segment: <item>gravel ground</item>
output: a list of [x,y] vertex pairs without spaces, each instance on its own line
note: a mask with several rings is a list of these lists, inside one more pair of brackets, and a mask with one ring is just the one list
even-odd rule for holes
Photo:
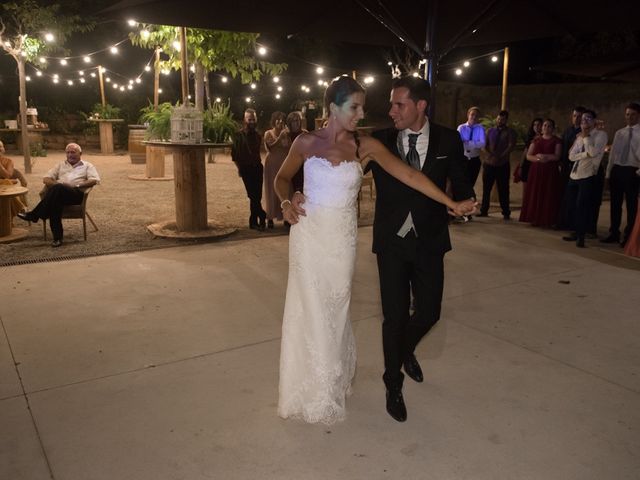
[[[101,177],[101,184],[93,189],[88,200],[87,208],[99,229],[96,233],[88,222],[88,240],[84,242],[82,232],[82,221],[73,219],[63,220],[65,234],[63,247],[55,248],[50,247],[51,235],[48,231],[48,242],[43,239],[42,223],[28,225],[20,219],[14,219],[14,227],[30,228],[28,238],[9,244],[0,244],[0,266],[23,263],[124,252],[189,244],[194,241],[154,237],[146,228],[149,224],[175,219],[174,181],[131,181],[128,176],[144,174],[145,166],[131,163],[127,152],[106,156],[88,150],[82,157],[96,166]],[[206,164],[208,208],[208,218],[220,224],[239,229],[227,239],[254,238],[266,235],[286,235],[285,227],[277,221],[274,230],[259,232],[248,229],[247,223],[249,204],[243,185],[229,156],[217,154],[215,163]],[[29,189],[28,200],[30,209],[37,204],[44,174],[53,166],[64,159],[64,151],[49,152],[47,157],[37,158],[31,174],[26,175]],[[361,208],[360,225],[370,225],[373,219],[373,202],[369,196],[369,188],[365,186]],[[168,155],[165,161],[165,175],[173,175],[172,156]],[[23,171],[23,156],[9,155],[13,160],[16,167]]]

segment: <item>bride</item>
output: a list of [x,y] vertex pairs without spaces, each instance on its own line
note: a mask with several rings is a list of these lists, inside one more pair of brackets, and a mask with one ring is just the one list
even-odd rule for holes
[[[326,128],[300,135],[294,142],[275,180],[275,190],[280,198],[285,220],[292,224],[289,242],[289,273],[282,330],[278,414],[283,418],[297,418],[310,423],[320,422],[329,424],[346,418],[345,399],[350,392],[356,361],[355,343],[349,318],[352,279],[356,254],[357,220],[356,202],[364,169],[369,161],[375,161],[390,174],[409,186],[445,205],[458,216],[475,210],[472,201],[454,202],[423,174],[393,155],[378,141],[370,137],[358,137],[356,127],[364,115],[365,91],[359,83],[346,75],[334,80],[326,90],[324,100],[330,114]],[[301,167],[304,168],[304,193],[294,192],[296,205],[304,201],[304,209],[294,205],[287,199],[291,179]]]

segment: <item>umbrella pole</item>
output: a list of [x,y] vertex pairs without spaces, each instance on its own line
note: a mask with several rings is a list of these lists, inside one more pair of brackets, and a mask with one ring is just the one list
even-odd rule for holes
[[501,99],[501,110],[507,110],[507,99],[508,77],[509,50],[509,47],[506,47],[504,51],[503,68],[502,94]]

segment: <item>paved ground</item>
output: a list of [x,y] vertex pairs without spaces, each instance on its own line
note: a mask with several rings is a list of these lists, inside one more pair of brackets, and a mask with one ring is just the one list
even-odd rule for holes
[[592,240],[585,251],[558,240],[558,234],[490,217],[452,228],[455,251],[446,257],[446,286],[443,319],[416,351],[427,377],[423,385],[407,381],[405,392],[410,418],[401,425],[385,413],[376,262],[370,251],[371,227],[360,228],[352,316],[359,354],[355,392],[348,402],[348,420],[330,427],[280,420],[276,415],[280,328],[287,274],[287,237],[281,236],[2,268],[0,276],[0,480],[326,479],[594,479],[637,479],[640,471],[640,331],[637,290],[640,261],[621,255],[619,248],[602,249]]

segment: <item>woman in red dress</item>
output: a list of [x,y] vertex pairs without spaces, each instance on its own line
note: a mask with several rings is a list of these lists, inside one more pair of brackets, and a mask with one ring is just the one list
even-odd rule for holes
[[556,224],[561,197],[561,185],[559,167],[559,162],[561,150],[561,140],[553,134],[555,127],[555,121],[546,118],[542,126],[542,135],[534,139],[527,150],[527,160],[532,162],[528,175],[528,179],[519,220],[523,222],[530,222],[533,226],[546,227],[551,227]]

